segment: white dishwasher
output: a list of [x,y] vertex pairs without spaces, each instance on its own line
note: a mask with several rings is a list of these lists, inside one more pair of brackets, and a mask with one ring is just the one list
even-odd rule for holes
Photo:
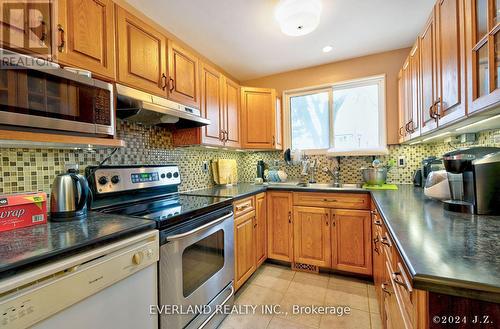
[[158,231],[152,230],[50,263],[0,281],[0,328],[14,329],[31,327],[39,329],[55,329],[64,328],[81,329],[85,328],[156,329],[158,325],[158,317],[150,314],[150,305],[157,305],[157,264],[159,257],[159,244]]

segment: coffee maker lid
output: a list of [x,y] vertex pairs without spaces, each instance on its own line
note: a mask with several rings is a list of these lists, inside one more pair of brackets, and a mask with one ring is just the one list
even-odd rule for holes
[[460,149],[449,152],[444,154],[443,157],[444,160],[467,160],[471,161],[474,160],[479,159],[491,153],[500,152],[500,148],[496,147],[472,147],[470,148]]
[[488,154],[485,156],[472,162],[473,165],[480,165],[494,163],[499,163],[500,161],[500,151],[499,151],[492,153]]

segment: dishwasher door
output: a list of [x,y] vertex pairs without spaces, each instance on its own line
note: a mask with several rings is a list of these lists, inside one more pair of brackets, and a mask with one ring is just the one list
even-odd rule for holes
[[39,328],[70,328],[74,329],[85,328],[118,328],[123,329],[150,328],[154,329],[158,327],[158,317],[150,312],[151,305],[157,305],[157,264],[159,257],[159,247],[158,230],[143,233],[48,264],[30,270],[0,281],[0,328],[16,329],[30,327]]

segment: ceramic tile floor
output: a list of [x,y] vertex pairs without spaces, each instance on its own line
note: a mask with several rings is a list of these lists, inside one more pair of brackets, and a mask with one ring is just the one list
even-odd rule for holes
[[[241,329],[245,328],[258,329],[300,328],[311,329],[317,328],[354,329],[377,329],[382,328],[378,305],[373,284],[369,282],[345,276],[296,272],[287,267],[271,264],[263,264],[237,293],[235,299],[235,305],[267,305],[278,304],[282,313],[273,315],[265,314],[259,306],[254,314],[248,315],[229,315],[224,321],[219,328],[228,329]],[[352,314],[343,316],[331,315],[320,315],[292,314],[292,305],[343,306],[349,306]]]

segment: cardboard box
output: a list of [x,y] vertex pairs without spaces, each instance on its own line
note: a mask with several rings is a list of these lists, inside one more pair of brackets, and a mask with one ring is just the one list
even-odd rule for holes
[[47,194],[42,192],[37,193],[24,193],[0,196],[0,232],[20,228],[34,225],[45,224],[47,221]]

